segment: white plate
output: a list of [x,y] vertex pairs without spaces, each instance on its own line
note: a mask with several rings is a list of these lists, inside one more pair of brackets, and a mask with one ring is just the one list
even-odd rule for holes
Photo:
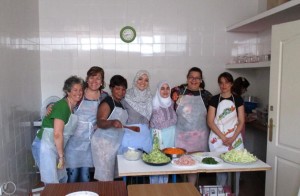
[[[200,160],[201,164],[202,164],[206,166],[219,166],[222,162],[223,164],[223,160],[220,158],[213,156],[204,156],[203,158],[202,156],[201,162]],[[208,157],[212,157],[211,158],[215,159],[215,161],[219,162],[216,164],[207,164],[202,162],[202,159],[203,159]]]
[[173,166],[178,168],[187,169],[195,168],[199,166],[199,164],[197,160],[196,159],[192,159],[195,160],[195,164],[193,165],[179,165],[174,162],[179,159],[177,158],[178,159],[173,159],[171,163],[172,165]]
[[199,157],[205,156],[205,153],[201,152],[195,152],[197,153],[192,153],[191,156],[194,157],[198,158]]
[[239,165],[247,165],[252,164],[258,161],[258,159],[255,160],[255,161],[243,163],[239,162],[234,162],[228,161],[223,159],[223,161],[230,164]]
[[97,193],[88,191],[77,191],[79,192],[75,192],[65,195],[68,196],[99,196]]

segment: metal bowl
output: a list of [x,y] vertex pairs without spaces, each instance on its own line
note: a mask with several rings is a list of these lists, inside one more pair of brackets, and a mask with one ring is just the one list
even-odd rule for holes
[[165,148],[161,151],[165,154],[172,159],[177,158],[178,158],[183,155],[186,154],[187,151],[185,149],[176,147],[168,147],[170,148]]
[[142,155],[142,151],[138,149],[130,147],[128,147],[124,149],[123,154],[124,158],[127,160],[131,161],[135,161],[140,159]]

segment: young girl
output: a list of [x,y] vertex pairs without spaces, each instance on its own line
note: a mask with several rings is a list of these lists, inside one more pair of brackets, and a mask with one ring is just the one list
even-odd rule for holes
[[[209,147],[211,152],[220,152],[222,153],[227,152],[234,148],[237,149],[243,149],[244,147],[242,138],[240,133],[244,125],[245,116],[244,111],[243,99],[239,96],[232,94],[233,78],[231,74],[227,72],[223,72],[218,78],[218,82],[220,90],[220,94],[213,96],[210,101],[209,106],[207,118],[207,123],[211,130],[209,138]],[[217,185],[227,185],[227,173],[217,173]],[[239,176],[237,180],[239,183]]]

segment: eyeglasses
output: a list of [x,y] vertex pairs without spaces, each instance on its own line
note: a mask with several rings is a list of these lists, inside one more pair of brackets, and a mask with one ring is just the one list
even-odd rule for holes
[[192,76],[188,77],[189,78],[187,79],[192,81],[193,80],[197,81],[201,81],[202,79],[198,77],[190,77]]

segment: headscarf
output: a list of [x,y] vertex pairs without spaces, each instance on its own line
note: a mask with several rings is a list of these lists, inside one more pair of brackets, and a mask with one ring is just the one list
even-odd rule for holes
[[166,108],[170,107],[172,103],[171,96],[170,98],[170,94],[169,92],[169,96],[166,98],[161,97],[160,92],[161,87],[165,84],[167,84],[170,88],[170,86],[167,81],[163,80],[158,83],[156,93],[153,99],[152,103],[153,109],[158,109],[159,107]]
[[149,121],[152,113],[152,98],[151,91],[149,87],[149,86],[144,90],[142,91],[137,88],[137,82],[140,76],[144,75],[144,74],[148,76],[149,80],[150,78],[149,72],[144,70],[139,70],[141,71],[138,71],[133,81],[133,85],[132,88],[128,89],[125,96],[125,101],[136,111],[145,117],[146,117]]

